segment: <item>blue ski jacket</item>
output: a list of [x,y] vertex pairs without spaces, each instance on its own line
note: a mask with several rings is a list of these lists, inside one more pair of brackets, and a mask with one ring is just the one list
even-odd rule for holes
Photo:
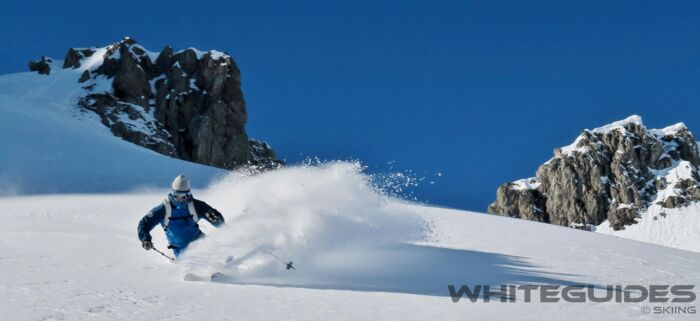
[[202,201],[190,197],[186,202],[176,202],[170,194],[167,199],[161,204],[150,211],[140,220],[137,231],[139,239],[142,241],[151,240],[150,232],[156,225],[160,224],[164,230],[168,241],[175,255],[179,256],[192,241],[204,236],[196,222],[200,219],[204,219],[216,227],[219,227],[225,223],[223,216],[218,211]]

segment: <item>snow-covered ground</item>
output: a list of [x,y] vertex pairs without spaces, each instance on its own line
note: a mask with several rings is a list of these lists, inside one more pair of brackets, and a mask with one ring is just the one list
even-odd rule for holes
[[637,219],[637,224],[626,226],[624,230],[614,231],[607,221],[596,228],[596,232],[647,242],[683,249],[696,252],[700,252],[700,204],[694,203],[686,207],[669,209],[656,204],[651,205],[647,210],[642,213],[641,218]]
[[171,180],[174,172],[186,172],[197,181],[205,183],[223,171],[209,167],[166,157],[115,137],[106,126],[102,125],[96,115],[90,112],[82,112],[75,106],[82,91],[77,81],[81,70],[59,70],[60,62],[55,62],[50,77],[33,73],[19,73],[0,76],[0,159],[0,195],[49,193],[100,192],[126,191],[139,188],[162,186],[164,181]]
[[[556,284],[584,283],[603,287],[607,285],[695,284],[700,277],[700,254],[604,235],[527,221],[413,204],[381,195],[356,163],[343,162],[293,167],[254,176],[227,172],[166,157],[115,138],[92,114],[79,112],[75,107],[80,88],[75,85],[80,71],[53,69],[51,77],[28,73],[0,76],[0,210],[0,320],[456,320],[473,319],[496,320],[619,320],[694,319],[695,315],[657,315],[640,313],[648,303],[511,303],[462,300],[453,304],[447,285]],[[136,236],[137,221],[164,197],[171,178],[185,172],[192,178],[196,196],[222,211],[228,224],[219,230],[201,223],[207,237],[196,243],[174,264],[152,251],[143,251]],[[297,270],[288,271],[266,251],[293,262]],[[156,246],[163,250],[166,244],[159,226],[153,233]],[[214,283],[202,279],[217,271],[227,276]]]
[[[377,195],[354,163],[334,163],[319,166],[295,167],[251,177],[231,174],[205,189],[193,192],[223,212],[229,224],[220,230],[201,223],[208,237],[198,242],[174,264],[155,253],[142,250],[134,229],[142,215],[161,200],[166,190],[119,194],[19,196],[1,198],[0,253],[0,318],[4,320],[73,320],[92,319],[115,320],[424,320],[429,319],[459,320],[476,318],[490,320],[634,320],[679,319],[694,320],[694,315],[649,315],[640,313],[650,303],[524,303],[521,297],[516,303],[452,301],[446,285],[509,284],[593,284],[601,287],[608,285],[695,284],[700,277],[700,254],[600,234],[527,221],[407,203]],[[217,283],[185,280],[186,274],[205,276],[217,270],[231,276]],[[264,251],[295,261],[296,270],[290,272]],[[166,243],[159,227],[153,232],[156,246],[163,249]]]

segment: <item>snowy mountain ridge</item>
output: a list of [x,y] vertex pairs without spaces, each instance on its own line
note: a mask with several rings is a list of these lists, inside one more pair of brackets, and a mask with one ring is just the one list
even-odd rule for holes
[[16,195],[58,193],[98,193],[122,191],[163,186],[178,172],[188,173],[195,181],[206,183],[224,172],[219,169],[168,157],[116,137],[101,121],[99,115],[76,107],[76,103],[85,91],[76,85],[80,70],[65,69],[54,72],[49,77],[29,72],[4,75],[0,77],[0,147],[0,195]]
[[629,237],[640,240],[698,251],[697,243],[700,239],[697,205],[700,200],[700,187],[698,143],[689,129],[682,122],[662,129],[646,129],[640,116],[634,115],[625,119],[591,130],[584,130],[571,145],[556,149],[553,157],[539,168],[535,177],[504,184],[499,187],[496,200],[489,208],[489,213],[516,217]]
[[229,54],[214,50],[204,52],[193,48],[175,51],[168,46],[158,53],[147,50],[133,39],[126,37],[120,41],[103,47],[70,48],[60,69],[55,59],[43,57],[39,60],[30,63],[30,69],[49,77],[71,70],[79,72],[79,76],[71,81],[83,91],[75,103],[85,109],[99,115],[102,123],[110,129],[114,135],[136,144],[173,157],[228,169],[246,165],[259,165],[267,167],[277,167],[280,163],[267,143],[248,139],[245,130],[247,119],[247,107],[241,90],[240,71]]

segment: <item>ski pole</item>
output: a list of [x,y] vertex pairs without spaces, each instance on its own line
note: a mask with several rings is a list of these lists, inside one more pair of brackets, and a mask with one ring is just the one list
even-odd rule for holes
[[289,270],[291,269],[296,270],[293,265],[293,262],[291,261],[287,262],[278,257],[272,253],[271,252],[263,251],[263,252],[268,254],[272,256],[272,257],[285,264],[286,265],[286,269]]
[[167,255],[156,248],[154,247],[151,248],[162,256],[170,260],[171,261],[175,261],[175,259]]

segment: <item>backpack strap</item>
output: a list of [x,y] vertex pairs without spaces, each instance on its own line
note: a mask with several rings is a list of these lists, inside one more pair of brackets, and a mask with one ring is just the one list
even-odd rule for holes
[[194,200],[190,200],[190,201],[188,204],[188,209],[194,223],[197,223],[199,219],[199,217],[196,211],[194,204]]
[[172,206],[168,198],[167,197],[163,200],[163,204],[165,209],[165,214],[163,224],[164,228],[167,229],[172,213]]
[[[168,229],[167,228],[169,224],[172,214],[172,206],[170,202],[169,198],[166,197],[163,201],[163,203],[165,210],[165,215],[163,223],[164,228]],[[194,201],[190,201],[188,204],[188,210],[194,222],[197,223],[199,219],[199,217],[197,213],[194,205]]]

